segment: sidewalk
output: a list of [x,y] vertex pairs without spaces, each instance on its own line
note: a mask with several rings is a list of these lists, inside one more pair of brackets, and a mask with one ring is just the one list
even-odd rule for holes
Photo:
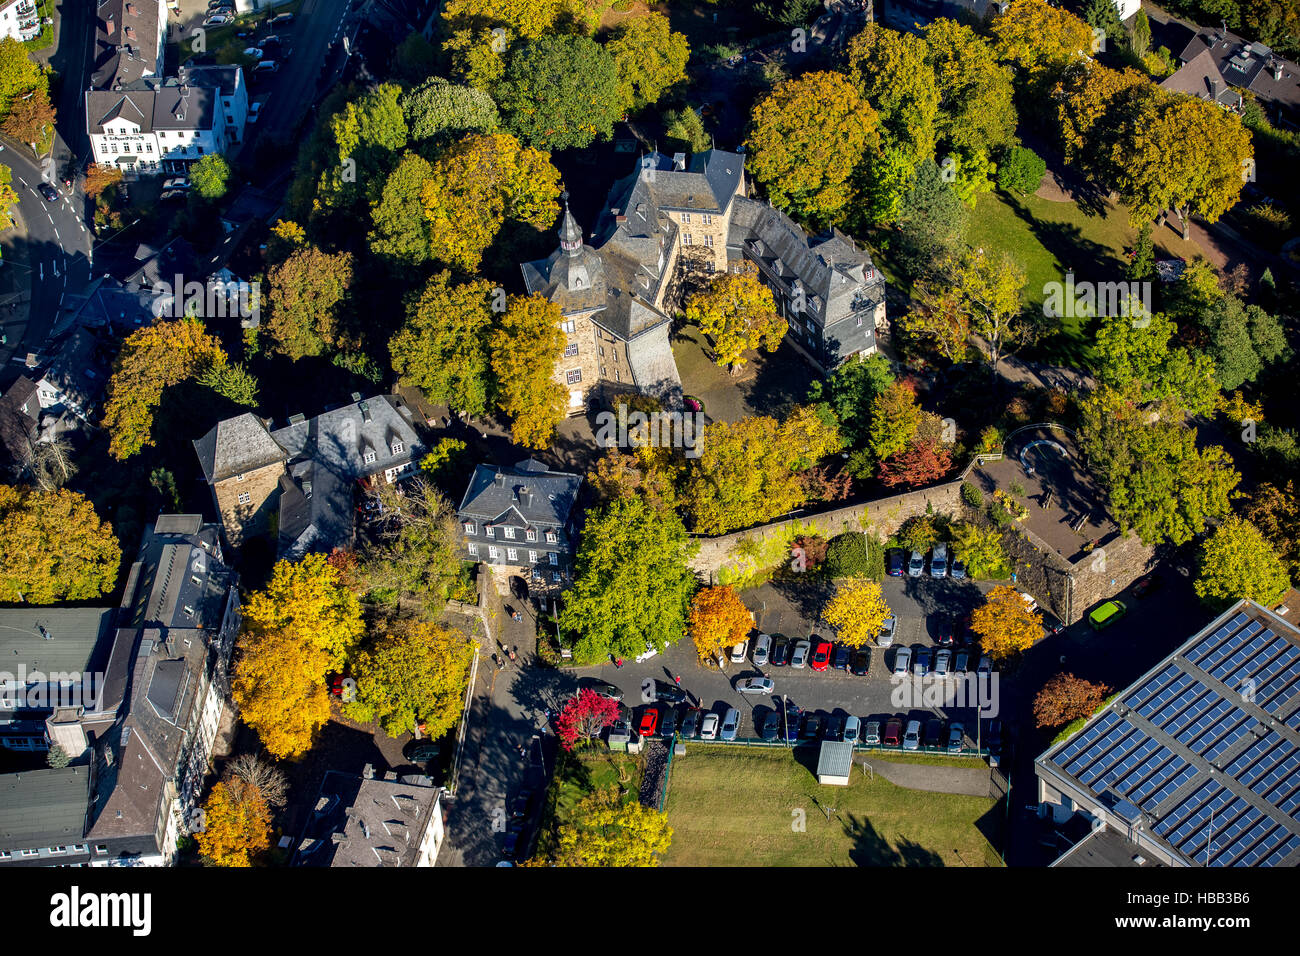
[[989,795],[990,783],[989,770],[984,768],[949,767],[919,764],[894,763],[881,759],[874,759],[869,752],[865,759],[873,771],[896,785],[915,790],[985,797]]
[[0,234],[0,253],[4,256],[0,267],[0,337],[0,370],[6,370],[12,358],[24,356],[22,339],[28,324],[31,298],[29,243],[21,241],[27,234],[19,207],[13,206],[12,213],[15,223],[14,227]]

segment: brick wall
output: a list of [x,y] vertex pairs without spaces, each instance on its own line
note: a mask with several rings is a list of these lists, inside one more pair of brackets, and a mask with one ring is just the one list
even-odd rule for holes
[[[268,532],[270,515],[275,512],[279,500],[277,492],[279,478],[284,472],[284,464],[276,462],[245,474],[242,481],[232,477],[216,483],[212,489],[228,542],[234,547],[239,547],[244,538]],[[248,494],[248,503],[239,502],[240,494]]]

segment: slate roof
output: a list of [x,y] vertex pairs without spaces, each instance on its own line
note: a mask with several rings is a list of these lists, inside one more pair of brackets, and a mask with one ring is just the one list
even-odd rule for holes
[[96,658],[105,656],[111,642],[115,613],[114,609],[94,608],[24,606],[0,610],[0,658],[6,671],[15,671],[20,664],[28,672],[82,672],[92,670]]
[[[552,471],[531,459],[510,468],[487,465],[477,465],[458,509],[458,516],[493,522],[503,521],[521,526],[564,527],[571,517],[583,479],[579,475]],[[530,500],[521,496],[521,488],[532,494]]]
[[0,445],[17,466],[29,460],[30,450],[28,442],[34,440],[34,432],[39,423],[40,407],[36,383],[28,377],[21,375],[0,398]]
[[206,479],[211,484],[242,473],[246,473],[287,458],[289,453],[274,439],[261,419],[251,413],[246,413],[221,421],[202,437],[193,443]]
[[106,386],[109,370],[100,359],[100,341],[91,330],[79,327],[61,341],[41,381],[56,389],[64,398],[75,402],[84,410],[92,406]]
[[107,328],[126,333],[150,324],[154,321],[156,307],[160,315],[164,310],[171,311],[171,297],[167,295],[161,303],[152,286],[128,285],[110,276],[103,276],[94,280],[71,318],[69,324],[97,328]]
[[1174,92],[1179,92],[1214,101],[1219,105],[1239,110],[1242,104],[1242,95],[1226,82],[1209,49],[1204,49],[1160,84],[1161,88]]
[[91,84],[94,89],[106,89],[120,83],[125,84],[160,72],[162,66],[158,61],[160,0],[100,0],[97,6],[97,18]]
[[142,133],[164,130],[211,130],[215,127],[217,99],[221,92],[222,77],[201,75],[184,84],[176,77],[139,79],[110,90],[92,90],[86,94],[86,121],[88,134],[103,134],[105,125],[115,119],[122,118],[139,127]]
[[1300,66],[1279,56],[1261,42],[1248,43],[1243,38],[1219,29],[1202,29],[1193,36],[1179,55],[1180,61],[1189,65],[1207,50],[1226,82],[1237,88],[1249,90],[1262,100],[1282,108],[1293,123],[1300,115]]
[[0,775],[0,849],[12,851],[81,843],[85,833],[91,772],[89,766],[70,766],[60,769],[45,769]]
[[328,808],[328,813],[314,813],[307,819],[292,865],[320,867],[411,867],[416,863],[420,844],[434,812],[439,812],[439,789],[426,777],[402,777],[395,779],[370,779],[329,770],[318,793]]

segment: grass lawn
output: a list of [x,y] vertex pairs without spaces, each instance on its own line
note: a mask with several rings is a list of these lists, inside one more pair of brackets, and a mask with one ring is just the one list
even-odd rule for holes
[[576,806],[584,797],[597,790],[610,787],[622,787],[627,791],[626,800],[637,801],[642,777],[642,769],[638,756],[604,750],[593,751],[563,755],[546,797],[546,805],[541,819],[537,853],[538,858],[549,859],[552,855],[552,841],[557,828],[565,823],[573,813]]
[[[850,787],[819,786],[812,771],[791,751],[695,745],[673,763],[666,809],[674,837],[664,865],[689,866],[963,866],[1000,866],[998,854],[984,834],[1001,821],[1002,805],[990,799],[911,790],[895,786],[878,775],[871,782],[856,767]],[[828,823],[823,807],[834,809]],[[802,815],[803,833],[795,827]]]

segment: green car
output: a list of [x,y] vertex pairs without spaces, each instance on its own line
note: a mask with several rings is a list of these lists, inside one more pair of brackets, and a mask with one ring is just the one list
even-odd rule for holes
[[1088,615],[1088,623],[1096,630],[1100,630],[1112,624],[1124,616],[1127,610],[1125,605],[1116,599],[1103,604]]

